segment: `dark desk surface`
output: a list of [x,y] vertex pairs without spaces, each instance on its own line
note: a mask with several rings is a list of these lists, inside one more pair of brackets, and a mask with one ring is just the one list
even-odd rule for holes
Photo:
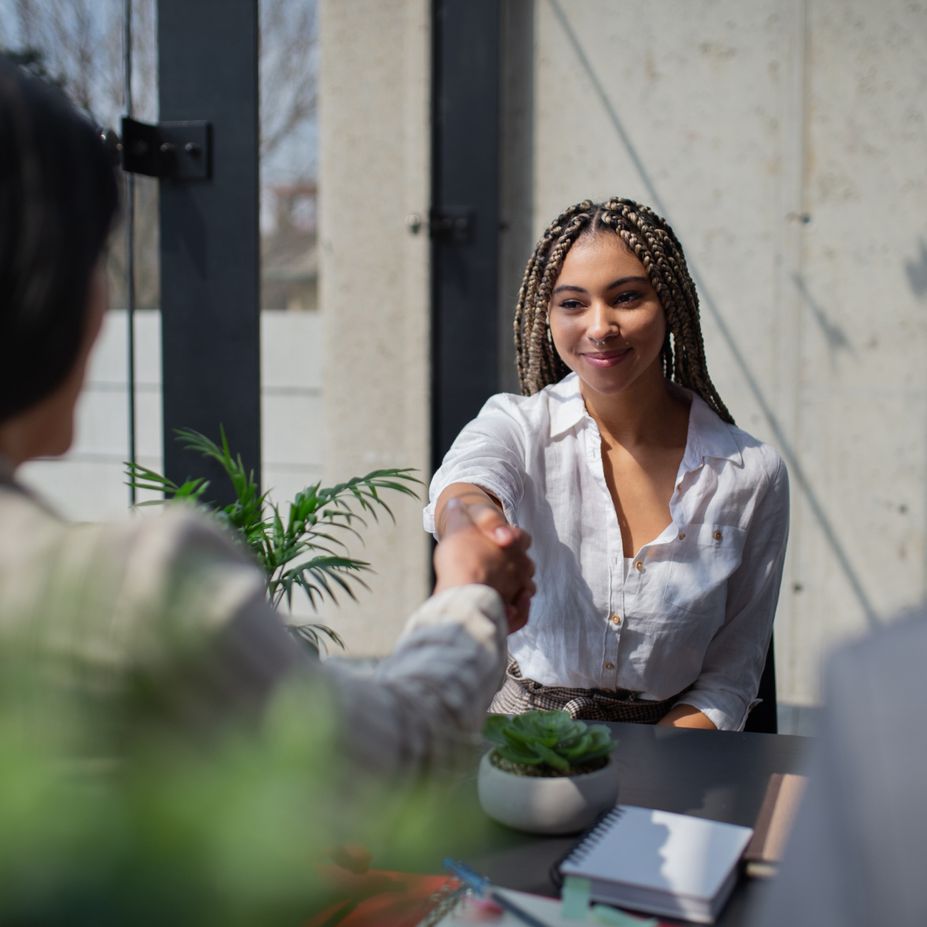
[[[615,754],[619,769],[619,802],[684,813],[749,826],[754,824],[771,773],[802,772],[802,758],[809,740],[798,736],[682,730],[645,725],[610,723],[618,743]],[[500,825],[492,832],[493,847],[477,862],[496,884],[545,895],[557,894],[549,873],[553,865],[577,842],[578,836],[547,838],[515,833]],[[749,909],[758,894],[756,881],[743,878],[717,924],[721,927],[745,926]]]

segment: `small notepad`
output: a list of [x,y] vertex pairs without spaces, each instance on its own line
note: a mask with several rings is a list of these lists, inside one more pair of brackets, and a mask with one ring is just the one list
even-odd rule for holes
[[737,865],[752,834],[751,828],[668,812],[620,804],[588,833],[560,866],[560,873],[589,879],[592,899],[649,913],[706,923],[714,921],[733,889],[737,876]]

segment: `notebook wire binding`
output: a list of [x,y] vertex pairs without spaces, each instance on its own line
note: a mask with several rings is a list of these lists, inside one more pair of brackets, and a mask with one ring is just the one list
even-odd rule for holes
[[575,844],[552,864],[549,874],[551,881],[558,890],[562,888],[563,876],[560,870],[561,866],[568,861],[579,861],[585,858],[592,848],[603,836],[613,822],[620,818],[623,813],[623,809],[619,804],[614,807],[602,813],[590,827],[586,830]]

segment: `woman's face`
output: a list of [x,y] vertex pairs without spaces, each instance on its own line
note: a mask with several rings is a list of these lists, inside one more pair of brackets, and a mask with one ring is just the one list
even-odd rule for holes
[[662,306],[642,264],[613,232],[582,237],[570,248],[554,286],[549,308],[549,325],[553,343],[561,359],[580,378],[584,395],[591,391],[606,396],[621,394],[633,386],[663,379],[660,358],[666,332],[666,323]]

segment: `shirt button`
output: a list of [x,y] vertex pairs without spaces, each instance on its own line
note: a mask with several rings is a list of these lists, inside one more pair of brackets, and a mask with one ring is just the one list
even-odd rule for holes
[[716,541],[721,541],[722,539],[722,532],[719,530],[715,530],[713,533],[713,539]]
[[635,569],[641,574],[644,570],[644,565],[641,560],[637,560],[634,565]]
[[677,536],[678,540],[683,541],[686,537],[686,533],[683,531],[679,531],[678,535]]
[[616,667],[614,663],[610,661],[606,661],[604,664],[604,668],[607,670],[612,670]]
[[617,626],[621,624],[621,616],[616,613],[610,616],[609,620],[613,625]]

